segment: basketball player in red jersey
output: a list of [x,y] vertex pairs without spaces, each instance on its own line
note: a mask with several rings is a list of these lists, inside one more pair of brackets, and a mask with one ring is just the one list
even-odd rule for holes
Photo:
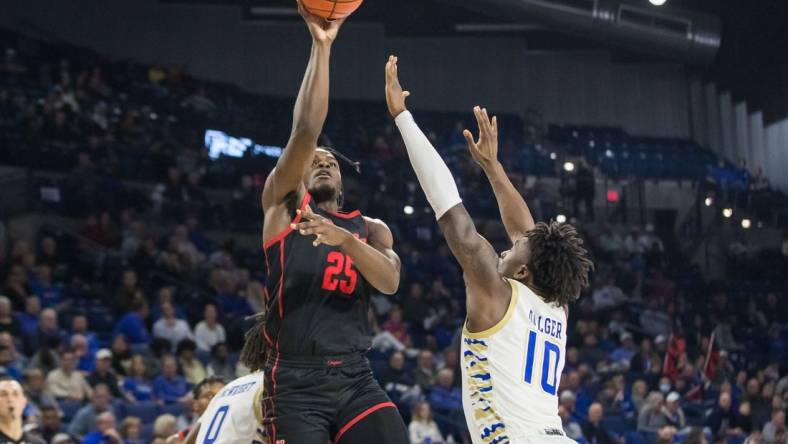
[[329,22],[307,13],[299,1],[299,10],[312,36],[311,56],[295,106],[293,128],[287,147],[266,181],[262,196],[264,216],[263,239],[267,271],[265,319],[260,328],[266,351],[264,370],[263,422],[270,444],[324,444],[328,441],[343,444],[404,444],[408,442],[407,430],[397,409],[374,379],[365,354],[372,344],[367,317],[370,290],[375,289],[386,294],[396,293],[400,277],[400,260],[394,251],[392,234],[383,222],[363,216],[359,211],[341,212],[342,178],[337,158],[330,149],[316,147],[328,110],[330,52],[343,20]]

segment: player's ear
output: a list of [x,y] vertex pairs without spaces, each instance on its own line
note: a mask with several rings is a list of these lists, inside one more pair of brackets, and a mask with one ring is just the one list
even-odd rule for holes
[[530,273],[526,265],[521,265],[514,274],[513,276],[516,280],[523,281],[529,281],[530,279]]

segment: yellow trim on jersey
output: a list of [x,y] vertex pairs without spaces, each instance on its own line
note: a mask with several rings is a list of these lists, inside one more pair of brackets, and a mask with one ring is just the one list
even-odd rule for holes
[[253,406],[252,406],[255,417],[258,422],[258,424],[262,426],[263,422],[262,401],[261,401],[264,391],[263,377],[263,373],[259,372],[260,379],[260,383],[253,398]]
[[508,281],[511,287],[512,291],[510,302],[504,317],[493,326],[481,332],[472,332],[468,330],[467,323],[467,318],[463,327],[463,335],[473,339],[483,339],[491,336],[498,332],[506,325],[513,315],[517,304],[518,294],[518,289],[514,280],[508,279]]

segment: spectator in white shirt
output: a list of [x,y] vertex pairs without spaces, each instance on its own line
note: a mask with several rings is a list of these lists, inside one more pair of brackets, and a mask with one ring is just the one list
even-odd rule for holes
[[178,343],[185,339],[193,339],[193,334],[187,322],[181,319],[176,318],[175,314],[175,310],[173,306],[170,302],[163,302],[161,305],[162,317],[154,323],[153,330],[154,337],[166,339],[172,344],[172,350],[174,350]]
[[615,285],[612,278],[610,278],[601,286],[596,288],[592,293],[593,309],[596,312],[618,306],[626,302],[626,297],[621,289]]
[[57,399],[68,399],[80,401],[84,400],[92,396],[93,391],[87,382],[83,374],[76,370],[77,363],[77,359],[73,351],[69,350],[64,350],[60,356],[59,368],[52,371],[47,375],[46,381],[47,391]]
[[196,325],[194,333],[198,349],[209,354],[215,345],[226,341],[226,333],[222,325],[217,322],[218,316],[218,310],[215,304],[209,302],[204,309],[204,319]]
[[644,331],[650,336],[654,337],[660,335],[666,335],[670,333],[672,328],[672,319],[665,310],[661,308],[659,302],[653,299],[648,305],[648,308],[641,313],[639,317],[640,324]]
[[414,408],[412,414],[412,418],[409,426],[410,444],[424,444],[426,439],[430,439],[433,444],[444,443],[443,437],[436,423],[433,419],[430,405],[425,401],[420,401]]

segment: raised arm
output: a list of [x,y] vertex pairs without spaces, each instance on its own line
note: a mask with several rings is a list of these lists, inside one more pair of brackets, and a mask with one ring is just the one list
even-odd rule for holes
[[463,133],[468,144],[469,150],[473,158],[484,171],[493,189],[497,201],[504,226],[512,242],[515,242],[536,226],[530,211],[524,199],[511,182],[497,157],[498,151],[498,128],[496,116],[489,120],[486,108],[475,106],[474,112],[479,128],[479,138],[475,142],[471,132],[466,129]]
[[328,112],[329,84],[329,62],[332,45],[344,20],[339,20],[330,22],[306,12],[299,0],[298,5],[300,13],[306,22],[312,36],[312,45],[310,59],[300,89],[294,110],[292,131],[287,145],[275,168],[266,181],[262,196],[262,206],[264,212],[275,205],[281,204],[287,196],[295,192],[298,201],[304,193],[303,177],[312,162],[317,143]]
[[392,56],[386,66],[386,93],[388,107],[402,135],[412,165],[421,186],[435,214],[441,229],[453,254],[462,267],[467,289],[467,304],[469,327],[475,330],[484,330],[496,324],[502,317],[508,306],[511,295],[510,285],[497,271],[498,256],[490,244],[477,231],[473,221],[462,203],[453,177],[446,164],[414,121],[404,102],[409,93],[402,90],[397,73],[397,58]]

